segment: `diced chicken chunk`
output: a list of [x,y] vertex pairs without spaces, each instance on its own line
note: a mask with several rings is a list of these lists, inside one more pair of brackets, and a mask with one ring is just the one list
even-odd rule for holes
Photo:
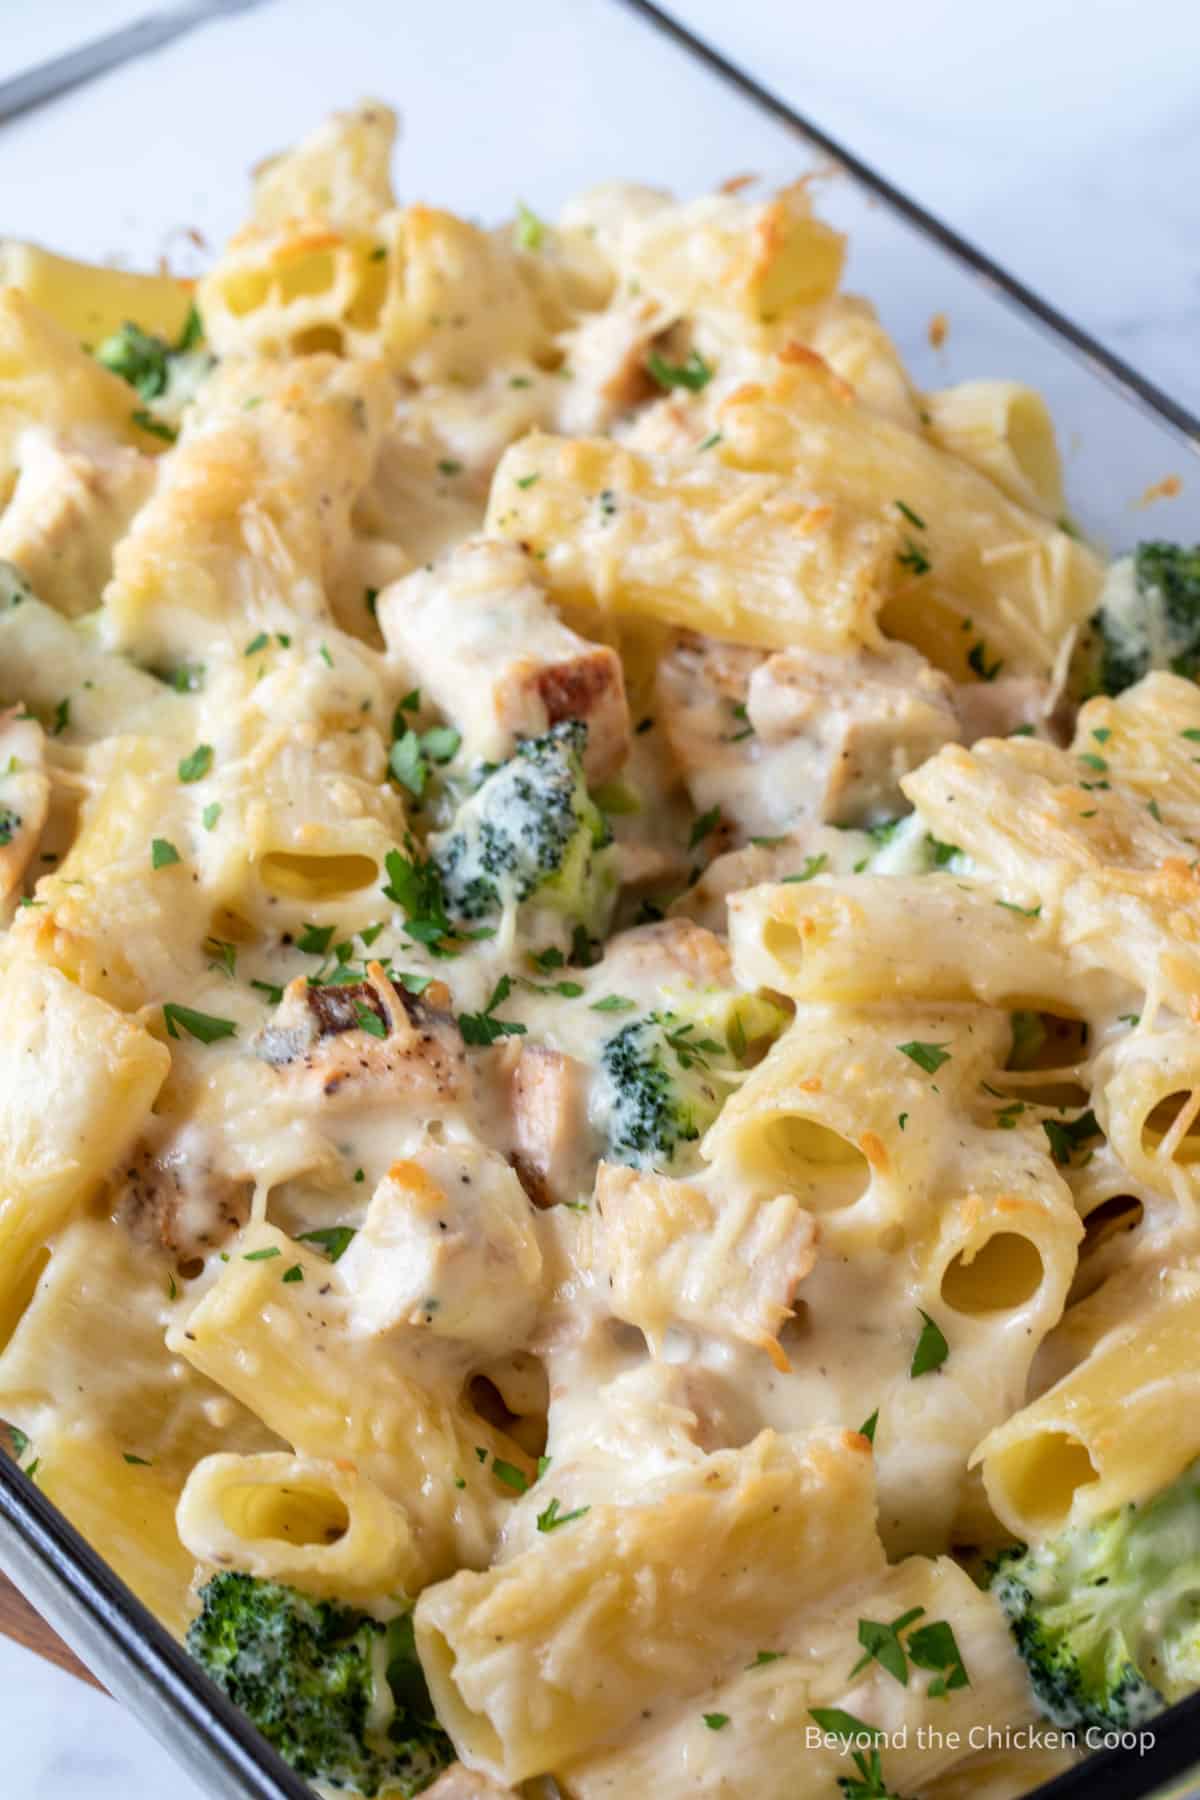
[[661,309],[646,298],[637,298],[585,318],[574,330],[564,334],[561,340],[571,378],[564,385],[555,429],[571,437],[607,433],[618,419],[662,393],[647,369],[647,357],[664,323]]
[[698,813],[715,808],[746,837],[779,835],[811,819],[846,824],[866,822],[904,810],[898,780],[961,731],[947,680],[910,647],[899,644],[843,655],[793,650],[767,655],[683,633],[658,667],[658,712],[675,759]]
[[512,1158],[523,1187],[537,1205],[544,1206],[576,1198],[590,1188],[596,1153],[587,1114],[589,1071],[579,1060],[544,1046],[530,1045],[521,1048],[511,1081]]
[[0,904],[18,890],[47,819],[51,783],[45,768],[45,739],[40,723],[15,709],[0,714]]
[[364,1224],[339,1263],[339,1272],[353,1299],[353,1316],[362,1329],[377,1334],[407,1325],[496,1354],[523,1344],[532,1325],[541,1292],[542,1258],[530,1203],[510,1166],[495,1152],[473,1141],[435,1141],[430,1137],[407,1159],[394,1163],[371,1197]]
[[774,654],[751,675],[747,701],[748,719],[768,759],[778,750],[787,757],[784,769],[806,778],[813,804],[803,809],[836,824],[868,822],[904,809],[899,780],[961,732],[947,679],[911,647],[894,642],[881,651],[863,649],[849,657],[795,650]]
[[778,1331],[791,1310],[797,1286],[815,1265],[817,1238],[815,1223],[793,1195],[780,1195],[766,1201],[733,1192],[716,1199],[688,1183],[603,1163],[596,1179],[596,1203],[603,1220],[611,1306],[616,1316],[640,1327],[653,1346],[660,1346],[669,1326],[680,1325],[735,1338],[764,1349],[781,1370],[789,1366],[778,1341]]
[[604,781],[616,772],[630,750],[630,723],[620,658],[611,647],[590,643],[561,622],[536,583],[531,562],[517,546],[476,539],[458,548],[437,569],[419,571],[390,587],[378,601],[378,616],[393,662],[460,730],[467,759],[498,762],[512,755],[519,738],[537,736],[564,719],[579,719],[589,728],[584,764],[592,783]]
[[258,1056],[301,1092],[325,1100],[359,1104],[366,1100],[384,1104],[399,1100],[441,1112],[463,1097],[471,1085],[466,1053],[444,983],[431,983],[420,998],[392,985],[378,963],[370,963],[366,983],[312,986],[304,976],[289,983],[273,1020],[259,1034],[254,1046]]
[[1032,675],[1001,676],[993,680],[957,684],[953,691],[954,704],[960,720],[962,741],[969,745],[981,738],[1007,736],[1019,730],[1048,731],[1057,742],[1065,743],[1071,734],[1069,722],[1059,718],[1054,688],[1051,683]]
[[730,988],[735,984],[727,945],[711,931],[686,918],[672,918],[622,932],[609,941],[602,965],[606,988],[610,982],[615,990],[636,996],[648,1009],[657,1003],[660,994],[678,993],[682,989]]
[[130,1157],[116,1198],[116,1214],[135,1240],[161,1247],[183,1261],[204,1255],[246,1224],[254,1185],[249,1178],[240,1179],[216,1168],[198,1133],[185,1129],[173,1140],[161,1146],[140,1145]]
[[39,597],[70,617],[95,608],[111,574],[113,547],[153,488],[155,461],[132,447],[111,443],[87,447],[69,444],[39,429],[23,433],[18,449],[20,471],[12,497],[0,520],[0,556],[19,565]]

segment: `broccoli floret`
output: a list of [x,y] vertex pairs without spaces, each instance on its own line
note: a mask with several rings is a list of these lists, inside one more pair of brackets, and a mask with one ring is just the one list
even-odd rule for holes
[[1089,1527],[1067,1530],[1041,1546],[1006,1553],[993,1567],[992,1588],[1007,1617],[1042,1708],[1054,1722],[1067,1727],[1131,1727],[1140,1724],[1183,1695],[1200,1687],[1200,1460],[1148,1503],[1126,1506]]
[[778,1034],[785,1020],[781,1009],[761,996],[725,994],[708,995],[699,1003],[684,1003],[687,1009],[650,1012],[620,1028],[602,1047],[596,1115],[605,1133],[607,1158],[663,1174],[685,1159],[684,1146],[695,1143],[716,1118],[730,1090],[729,1077]]
[[[385,1792],[407,1797],[421,1793],[453,1758],[452,1746],[436,1722],[415,1651],[410,1617],[403,1617],[386,1626],[357,1611],[307,1597],[292,1588],[239,1573],[221,1573],[201,1590],[202,1611],[188,1631],[187,1647],[194,1658],[300,1775],[370,1797]],[[377,1682],[388,1684],[383,1705],[378,1704]]]
[[474,921],[530,900],[585,924],[594,936],[603,933],[615,896],[616,878],[609,826],[588,793],[582,763],[587,727],[579,721],[563,721],[541,736],[521,743],[513,756],[489,775],[459,809],[449,829],[429,839],[448,909],[455,918]]
[[1140,543],[1133,555],[1113,563],[1098,608],[1082,638],[1073,670],[1075,688],[1083,696],[1098,692],[1117,695],[1157,667],[1190,677],[1200,672],[1200,545],[1191,548],[1160,541]]

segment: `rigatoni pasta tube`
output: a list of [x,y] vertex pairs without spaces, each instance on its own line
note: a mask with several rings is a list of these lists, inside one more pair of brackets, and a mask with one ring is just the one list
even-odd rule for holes
[[720,457],[742,469],[773,472],[859,518],[899,525],[905,537],[888,565],[887,603],[881,616],[885,631],[914,644],[939,666],[964,681],[998,663],[1010,673],[1050,674],[1064,631],[1092,613],[1103,581],[1103,565],[1092,552],[1036,514],[1015,505],[986,476],[904,428],[857,405],[851,392],[815,357],[786,369],[768,388],[752,384],[736,390],[719,407]]
[[738,981],[748,987],[763,985],[796,997],[851,1005],[908,998],[953,1002],[976,1000],[1011,1010],[1029,1008],[1066,1013],[1072,1011],[1072,977],[1068,964],[1040,923],[995,890],[954,876],[934,874],[910,877],[847,876],[823,882],[761,885],[732,894],[728,904],[731,942]]
[[1068,1376],[985,1438],[971,1460],[981,1465],[988,1499],[1001,1521],[1019,1537],[1036,1540],[1130,1503],[1144,1501],[1169,1483],[1200,1453],[1200,1374],[1194,1350],[1200,1338],[1200,1296],[1162,1303],[1132,1327],[1113,1332]]
[[511,1783],[563,1765],[612,1742],[659,1700],[682,1693],[698,1693],[776,1639],[796,1613],[842,1585],[883,1569],[883,1553],[874,1532],[870,1447],[855,1433],[816,1433],[802,1448],[765,1431],[743,1450],[717,1452],[677,1490],[646,1494],[645,1503],[594,1505],[579,1519],[518,1557],[479,1574],[463,1572],[423,1594],[415,1613],[417,1643],[438,1716],[469,1763]]
[[180,1538],[197,1559],[286,1584],[350,1606],[369,1607],[402,1595],[413,1582],[418,1562],[405,1512],[347,1461],[268,1453],[250,1456],[214,1454],[198,1463],[184,1486],[176,1515]]
[[678,461],[643,456],[604,439],[568,439],[532,433],[506,450],[493,479],[486,525],[489,532],[521,542],[537,556],[540,575],[556,600],[652,618],[749,645],[838,650],[879,639],[874,620],[896,544],[895,527],[800,481],[724,468],[715,459]]
[[[271,1227],[262,1225],[242,1240],[242,1247],[185,1322],[169,1334],[168,1346],[229,1390],[299,1452],[317,1458],[346,1458],[410,1514],[421,1580],[433,1579],[457,1565],[486,1562],[506,1490],[490,1470],[497,1455],[529,1476],[533,1467],[514,1443],[453,1403],[443,1369],[428,1371],[428,1387],[416,1377],[431,1347],[399,1336],[386,1340],[352,1336],[347,1298],[325,1260]],[[296,1266],[302,1279],[284,1282],[280,1276]]]
[[1052,417],[1040,392],[1020,382],[1000,380],[973,380],[924,395],[928,434],[937,445],[983,472],[1013,501],[1058,522],[1065,508],[1061,466]]

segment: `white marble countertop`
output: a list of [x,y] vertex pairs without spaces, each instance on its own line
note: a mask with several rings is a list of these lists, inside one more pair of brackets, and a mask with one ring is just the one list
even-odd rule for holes
[[[144,261],[177,244],[179,226],[197,225],[216,243],[242,216],[247,165],[305,130],[327,110],[371,92],[399,103],[405,117],[397,177],[401,191],[489,217],[509,212],[517,194],[549,210],[572,190],[609,175],[643,176],[692,192],[739,169],[787,170],[796,160],[778,131],[619,11],[612,0],[441,0],[434,6],[363,0],[266,0],[254,11],[210,26],[0,130],[0,233],[30,237],[75,254]],[[1191,0],[1094,0],[1083,16],[1075,0],[1009,0],[1003,8],[936,0],[826,7],[780,0],[675,0],[676,12],[1185,403],[1200,411],[1200,113],[1194,104],[1200,13]],[[197,1789],[137,1723],[102,1696],[0,1640],[0,1726],[5,1800],[129,1800],[134,1793],[195,1800]],[[145,11],[139,0],[45,0],[0,43],[0,77]]]

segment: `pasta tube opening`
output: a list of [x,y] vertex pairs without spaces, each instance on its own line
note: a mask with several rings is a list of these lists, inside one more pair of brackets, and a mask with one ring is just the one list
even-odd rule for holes
[[281,851],[269,852],[262,860],[260,874],[263,885],[270,892],[282,898],[312,901],[331,899],[372,886],[379,878],[379,867],[372,858],[360,855],[339,855],[313,856]]
[[1066,1522],[1079,1489],[1099,1479],[1099,1473],[1084,1443],[1072,1433],[1060,1430],[1040,1430],[999,1450],[990,1458],[987,1476],[989,1488],[993,1483],[1005,1493],[1007,1520],[1019,1520],[1021,1528],[1038,1535],[1052,1534]]
[[778,1189],[793,1191],[803,1186],[805,1205],[815,1212],[838,1210],[853,1205],[866,1192],[871,1180],[871,1169],[862,1150],[835,1130],[802,1113],[780,1112],[743,1137],[743,1150],[752,1173]]
[[1014,1310],[1027,1304],[1041,1288],[1045,1271],[1041,1252],[1030,1239],[1014,1232],[997,1232],[976,1249],[960,1251],[947,1266],[941,1282],[941,1297],[954,1311],[966,1314],[984,1314]]

